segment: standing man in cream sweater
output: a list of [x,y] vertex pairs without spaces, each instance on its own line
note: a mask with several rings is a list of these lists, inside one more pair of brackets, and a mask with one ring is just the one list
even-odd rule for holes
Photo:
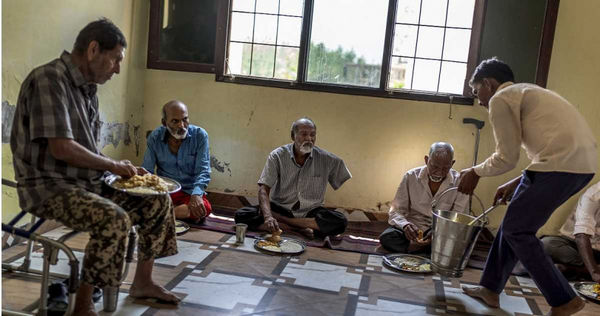
[[490,122],[493,128],[496,145],[495,152],[481,164],[462,171],[458,192],[472,194],[480,178],[503,174],[515,168],[519,159],[520,147],[524,148],[531,162],[522,174],[498,188],[493,203],[511,201],[489,254],[480,282],[481,288],[462,288],[467,294],[481,299],[490,307],[499,307],[499,297],[515,264],[521,261],[552,308],[549,315],[571,315],[584,308],[584,301],[577,296],[562,274],[552,263],[536,234],[558,207],[583,188],[592,178],[597,169],[597,152],[595,139],[586,121],[573,105],[556,93],[532,84],[522,83],[515,84],[513,73],[509,66],[495,58],[485,60],[477,67],[469,83],[480,104],[488,109]]

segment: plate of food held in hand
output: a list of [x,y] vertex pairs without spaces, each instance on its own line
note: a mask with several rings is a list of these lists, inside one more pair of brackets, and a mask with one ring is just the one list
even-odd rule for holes
[[595,282],[576,282],[573,286],[578,293],[589,299],[598,303],[600,303],[600,284]]
[[144,175],[136,175],[126,179],[114,174],[111,174],[105,177],[105,183],[113,189],[134,195],[143,196],[147,196],[168,194],[176,192],[181,189],[181,185],[176,181],[168,178],[155,175],[149,173]]
[[265,238],[257,238],[254,243],[254,245],[257,249],[271,253],[278,254],[297,254],[301,253],[305,250],[306,246],[304,242],[299,240],[287,237],[281,237],[282,230],[279,230],[271,234],[265,236]]
[[383,257],[383,262],[385,266],[393,270],[397,270],[405,272],[418,273],[428,273],[432,272],[431,267],[431,263],[430,259],[419,256],[408,254],[390,254]]

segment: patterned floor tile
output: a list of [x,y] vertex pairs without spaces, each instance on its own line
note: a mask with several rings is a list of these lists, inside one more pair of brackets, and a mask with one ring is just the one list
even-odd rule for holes
[[140,316],[150,308],[147,306],[138,304],[134,304],[134,298],[129,297],[127,293],[120,292],[118,299],[117,307],[115,311],[111,313],[103,311],[103,298],[97,303],[95,305],[97,311],[100,311],[98,315],[125,316]]
[[255,285],[255,279],[233,275],[213,272],[206,276],[202,276],[196,273],[191,274],[186,277],[173,288],[173,292],[186,294],[185,302],[197,305],[207,306],[227,310],[233,310],[236,304],[244,304],[256,306],[267,291],[267,287],[263,285]]
[[403,315],[428,315],[426,306],[420,305],[411,304],[388,300],[382,299],[378,299],[376,304],[370,304],[364,303],[359,301],[357,305],[356,310],[355,316],[380,316]]
[[281,274],[283,276],[294,279],[293,285],[308,287],[321,290],[339,292],[342,287],[354,289],[358,289],[361,281],[361,274],[347,273],[348,268],[343,266],[329,264],[311,261],[308,261],[303,265],[292,263],[288,263]]
[[[461,289],[461,285],[472,286],[478,284],[481,270],[466,269],[461,279],[441,277],[434,274],[418,274],[393,271],[382,266],[381,256],[339,251],[323,248],[308,247],[304,253],[296,256],[273,255],[260,252],[253,247],[254,238],[246,238],[244,245],[236,245],[234,235],[198,230],[191,230],[178,240],[179,254],[168,258],[158,259],[154,268],[153,279],[182,297],[183,301],[177,306],[159,304],[155,302],[130,298],[127,294],[135,269],[135,261],[121,289],[117,311],[112,315],[180,315],[305,315],[309,316],[332,315],[508,315],[518,316],[547,313],[549,308],[531,279],[524,277],[512,277],[501,295],[501,309],[488,309],[479,301],[465,295]],[[3,273],[3,298],[9,307],[23,310],[37,299],[39,286],[30,280],[20,280],[21,274]],[[585,308],[578,316],[600,315],[600,304],[587,303]],[[14,258],[23,252],[17,247],[3,251],[4,258]],[[41,265],[41,251],[34,253],[32,266],[39,269]],[[57,271],[67,272],[66,257],[61,254]],[[74,248],[80,250],[85,247],[86,237],[76,237],[80,239]],[[83,256],[82,251],[76,251],[79,258]],[[19,287],[26,289],[16,294]],[[100,302],[96,310],[102,310]]]
[[200,249],[202,244],[178,240],[177,244],[178,250],[178,254],[164,258],[156,259],[155,263],[176,267],[184,263],[187,264],[197,264],[203,261],[206,257],[212,253],[211,251]]
[[446,303],[457,308],[459,312],[464,312],[473,315],[473,314],[482,315],[515,315],[515,313],[520,313],[529,315],[533,314],[525,298],[507,295],[503,291],[500,296],[500,304],[501,308],[489,308],[479,300],[473,298],[465,294],[460,288],[450,287],[444,287],[444,294],[446,299]]
[[[59,251],[58,256],[58,261],[56,265],[51,265],[49,270],[53,273],[68,275],[70,271],[69,260],[67,256],[63,251]],[[39,249],[31,253],[31,258],[30,269],[34,271],[41,272],[43,265],[43,249]],[[74,254],[81,265],[84,256],[84,252],[74,251]],[[24,261],[24,257],[11,262],[11,265],[16,266],[20,266]]]

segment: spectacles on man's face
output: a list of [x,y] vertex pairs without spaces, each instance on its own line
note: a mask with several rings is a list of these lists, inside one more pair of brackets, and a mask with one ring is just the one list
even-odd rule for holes
[[475,83],[471,86],[472,88],[472,92],[471,92],[473,97],[477,98],[480,90],[482,86],[482,83]]

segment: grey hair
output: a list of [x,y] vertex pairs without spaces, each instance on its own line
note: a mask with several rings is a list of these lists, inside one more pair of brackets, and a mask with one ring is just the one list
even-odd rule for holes
[[449,156],[452,160],[454,156],[454,149],[452,145],[448,143],[444,142],[436,142],[431,145],[429,152],[429,157],[436,156],[438,157],[443,156]]
[[291,128],[291,137],[294,138],[295,134],[298,131],[299,127],[297,126],[308,123],[309,124],[316,130],[316,125],[313,120],[308,117],[303,117],[293,122]]

